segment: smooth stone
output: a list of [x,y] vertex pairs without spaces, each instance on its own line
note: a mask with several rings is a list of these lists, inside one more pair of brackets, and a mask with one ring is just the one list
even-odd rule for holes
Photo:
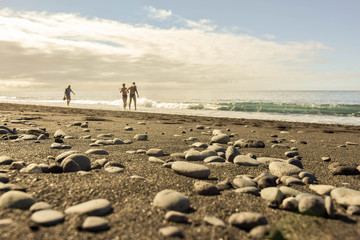
[[323,157],[321,158],[322,160],[328,162],[326,161],[331,161],[331,158],[329,157]]
[[225,228],[226,226],[225,222],[218,218],[213,216],[207,216],[203,218],[204,222],[208,224],[216,227],[220,227]]
[[203,155],[200,155],[202,154],[198,151],[196,150],[190,150],[189,152],[188,150],[185,156],[185,159],[188,161],[203,161],[204,159]]
[[110,134],[101,134],[97,135],[97,138],[110,138],[114,137],[114,135],[109,133]]
[[176,173],[186,176],[194,178],[205,179],[209,177],[210,173],[211,173],[209,168],[208,167],[203,165],[190,163],[182,161],[177,161],[173,163],[171,167]]
[[54,174],[59,173],[63,173],[63,169],[60,165],[53,163],[54,164],[50,164],[49,169],[49,173],[56,173]]
[[35,202],[34,198],[29,194],[19,191],[12,190],[5,193],[0,196],[0,208],[14,208],[21,209],[25,210],[30,208]]
[[217,184],[216,186],[219,190],[220,191],[227,190],[233,188],[232,184],[231,183],[228,179],[226,179],[222,181]]
[[112,144],[115,145],[119,145],[124,144],[124,142],[118,138],[114,138],[112,141]]
[[8,183],[9,182],[9,178],[7,174],[3,173],[0,173],[0,183]]
[[355,190],[347,188],[341,187],[343,188],[336,188],[332,190],[330,194],[332,198],[333,199],[338,203],[342,205],[348,206],[353,205],[360,206],[360,191]]
[[171,156],[170,157],[173,159],[177,159],[181,160],[185,159],[185,154],[183,153],[173,153],[169,155]]
[[10,169],[14,169],[19,170],[25,167],[25,162],[23,161],[14,161],[16,162],[12,162],[9,168]]
[[174,226],[166,226],[168,227],[164,227],[159,229],[159,233],[164,237],[178,237],[183,238],[183,235],[181,231],[178,227]]
[[203,157],[203,159],[213,156],[218,156],[217,152],[209,150],[203,150],[205,151],[201,151],[200,153]]
[[137,175],[133,175],[129,177],[132,179],[144,180],[147,178]]
[[249,194],[253,195],[258,196],[260,195],[259,190],[257,187],[241,187],[243,188],[239,188],[235,189],[235,192],[241,194]]
[[36,135],[26,134],[24,135],[23,135],[19,138],[22,140],[28,141],[31,140],[37,140],[38,136]]
[[83,129],[83,132],[90,132],[90,129]]
[[285,156],[291,158],[299,155],[300,154],[296,151],[287,151],[286,153],[285,151]]
[[104,168],[104,170],[110,173],[123,173],[124,171],[124,169],[119,167],[106,167],[108,168]]
[[149,156],[159,157],[164,155],[163,150],[161,149],[157,149],[153,148],[155,149],[150,149],[146,151],[146,154]]
[[91,160],[86,156],[82,154],[71,154],[62,161],[62,165],[66,164],[69,161],[74,161],[79,166],[80,170],[87,171],[91,170]]
[[236,164],[242,166],[257,166],[261,165],[261,162],[258,161],[246,155],[239,155],[235,157],[233,161],[235,165]]
[[249,140],[241,139],[237,141],[236,141],[233,146],[235,147],[246,148],[265,148],[265,146],[264,142],[256,140]]
[[153,205],[164,209],[178,211],[183,212],[189,209],[190,207],[190,200],[184,195],[183,194],[176,191],[174,190],[166,189],[159,192],[157,193],[153,200]]
[[212,137],[210,143],[213,144],[211,143],[227,144],[229,141],[230,143],[230,137],[226,134],[223,133]]
[[54,137],[57,138],[61,138],[66,136],[67,135],[63,130],[59,129],[54,133]]
[[112,145],[113,141],[112,143],[112,140],[98,140],[96,141],[93,143],[89,145],[95,146],[94,145],[100,146],[101,145]]
[[60,163],[67,157],[73,154],[80,153],[79,151],[71,150],[72,151],[67,151],[62,153],[58,155],[55,159],[56,162]]
[[279,177],[283,176],[287,176],[299,174],[302,170],[298,167],[291,164],[286,163],[282,162],[271,162],[269,166],[270,173]]
[[330,164],[328,167],[330,171],[333,175],[359,175],[360,173],[360,172],[356,167],[348,166],[342,163],[337,162]]
[[225,148],[220,145],[214,144],[209,146],[208,147],[207,149],[211,151],[220,152],[226,153],[224,152],[226,151]]
[[75,139],[73,136],[67,135],[63,138],[66,139]]
[[104,155],[109,155],[109,154],[106,150],[100,149],[90,149],[85,152],[87,154]]
[[258,161],[265,164],[269,164],[273,162],[285,162],[285,160],[277,158],[265,157],[260,157],[256,159],[258,160],[256,161]]
[[36,211],[36,212],[32,214],[30,219],[35,223],[41,225],[48,226],[55,225],[64,221],[65,218],[63,213],[60,212],[55,210],[49,209],[44,210]]
[[30,211],[33,212],[39,211],[41,210],[52,209],[52,207],[49,203],[45,202],[38,202],[34,203],[30,208]]
[[290,146],[283,144],[273,144],[271,147],[271,148],[276,149],[289,149],[290,147]]
[[118,162],[108,161],[104,166],[104,168],[113,167],[125,168],[126,167],[122,164]]
[[59,143],[55,143],[57,142],[53,143],[52,143],[50,147],[52,149],[63,149],[63,145]]
[[109,160],[105,158],[101,158],[103,159],[98,159],[94,161],[94,164],[98,164],[100,167],[104,167],[106,163],[107,164],[109,161]]
[[300,194],[302,193],[300,191],[290,187],[284,186],[282,186],[278,189],[283,193],[284,197],[291,197],[289,196],[295,197]]
[[321,198],[309,196],[302,198],[299,202],[298,208],[300,213],[317,216],[325,216],[326,214],[325,204],[323,199]]
[[19,191],[26,192],[26,188],[22,186],[15,184],[8,183],[6,184],[0,183],[0,192],[5,192],[13,190],[15,191]]
[[153,156],[149,157],[148,161],[152,163],[160,164],[164,164],[166,162],[164,161],[163,160],[156,157],[151,157]]
[[333,201],[330,196],[326,196],[324,200],[325,209],[328,217],[333,218],[335,217],[335,211]]
[[171,167],[173,163],[174,162],[167,162],[163,164],[162,167],[171,169]]
[[359,146],[359,143],[351,142],[346,142],[346,145],[351,146]]
[[228,147],[225,153],[226,161],[231,162],[233,162],[234,158],[239,155],[240,155],[240,153],[236,148],[232,146],[228,146]]
[[299,185],[304,185],[304,182],[297,178],[290,176],[285,176],[287,177],[284,183],[285,183],[286,186]]
[[138,122],[137,125],[146,125],[146,122]]
[[15,224],[14,220],[13,220],[10,218],[3,218],[5,219],[0,219],[0,227],[7,225],[11,225]]
[[193,143],[191,146],[190,144],[191,147],[200,148],[206,148],[209,146],[207,144],[200,142],[197,142]]
[[253,212],[242,212],[240,213],[235,213],[230,216],[229,221],[230,224],[237,227],[248,231],[257,226],[261,225],[265,225],[267,224],[267,220],[266,219],[262,214]]
[[315,181],[317,181],[316,177],[312,174],[308,172],[304,171],[303,171],[301,172],[300,172],[298,176],[300,177],[298,178],[304,179],[302,178],[308,177],[314,180]]
[[77,175],[83,176],[88,175],[92,175],[92,173],[90,172],[85,171],[81,170],[79,171],[77,171]]
[[94,232],[107,230],[110,228],[108,222],[108,220],[102,217],[92,216],[88,216],[84,221],[81,227],[81,229],[85,231],[89,231]]
[[201,130],[206,128],[202,125],[198,125],[197,124],[196,129],[201,129]]
[[310,189],[320,195],[330,195],[330,192],[337,187],[329,185],[323,185],[311,184],[309,187]]
[[13,162],[15,161],[10,157],[6,156],[0,156],[0,165],[9,165]]
[[270,232],[271,228],[269,225],[259,225],[261,226],[254,227],[249,233],[249,234],[252,238],[259,239],[265,239],[269,232]]
[[204,159],[205,164],[206,163],[219,162],[225,162],[225,159],[221,157],[217,156],[211,156]]
[[22,170],[25,170],[26,173],[32,174],[43,173],[42,169],[38,164],[32,163],[28,165],[25,169],[23,168]]
[[148,139],[148,135],[146,134],[136,134],[134,137],[135,140],[142,141],[147,141]]
[[302,162],[299,160],[291,158],[292,159],[288,159],[286,162],[286,163],[294,165],[302,169],[303,167]]
[[278,188],[274,187],[269,187],[261,190],[260,194],[262,198],[270,202],[277,202],[275,203],[280,204],[282,201],[284,197],[282,193]]
[[288,211],[296,211],[298,208],[298,202],[295,197],[288,197],[284,199],[281,204],[280,208]]
[[104,199],[95,199],[69,207],[65,210],[65,214],[85,214],[89,216],[102,216],[108,214],[111,210],[112,209],[111,204],[108,200]]
[[188,222],[188,218],[187,217],[184,213],[176,211],[168,211],[165,215],[165,219],[170,222],[182,223],[186,223]]
[[214,129],[212,132],[212,135],[215,136],[225,134],[222,130],[218,129]]
[[195,192],[196,192],[201,195],[218,195],[220,192],[216,186],[214,184],[202,181],[196,181],[194,184],[194,188]]
[[254,182],[250,180],[243,178],[235,177],[237,178],[234,178],[233,182],[233,186],[237,188],[252,187],[257,187],[257,184]]
[[70,159],[66,160],[65,162],[65,160],[61,163],[62,169],[63,167],[63,172],[77,172],[81,170],[79,165],[74,161]]
[[358,206],[356,206],[352,205],[348,207],[346,213],[351,216],[356,215],[360,215],[360,207]]
[[136,154],[146,154],[147,151],[143,149],[138,149],[137,151],[136,149]]

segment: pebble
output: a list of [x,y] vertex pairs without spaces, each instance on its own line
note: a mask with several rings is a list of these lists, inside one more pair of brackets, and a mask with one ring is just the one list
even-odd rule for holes
[[[270,232],[271,228],[269,225],[259,225],[261,226],[254,227],[249,233],[249,234],[252,238],[259,239],[265,239],[267,234]],[[271,239],[273,239],[272,237]]]
[[169,211],[165,214],[165,219],[170,222],[182,223],[186,223],[188,222],[188,218],[187,217],[184,213],[176,211],[171,211],[173,210]]
[[163,151],[164,150],[160,149],[152,148],[154,149],[150,149],[146,151],[146,154],[149,156],[159,157],[164,155]]
[[142,141],[147,141],[148,139],[148,135],[146,134],[136,134],[134,137],[135,140]]
[[95,199],[80,204],[69,207],[65,210],[65,214],[85,214],[89,216],[102,216],[108,214],[112,209],[111,204],[108,200],[104,199]]
[[242,212],[240,213],[235,213],[230,216],[229,221],[230,224],[237,227],[248,231],[257,226],[261,225],[265,225],[267,224],[267,220],[266,219],[262,214],[253,212]]
[[296,211],[298,208],[298,201],[294,198],[296,197],[288,197],[283,200],[281,205],[280,208],[288,211]]
[[87,154],[104,155],[109,155],[109,154],[106,150],[100,149],[90,149],[85,152]]
[[257,187],[257,184],[254,182],[250,180],[240,177],[236,177],[235,179],[234,177],[233,183],[234,187],[240,188],[249,187]]
[[139,122],[136,124],[141,125],[146,125],[146,122]]
[[259,189],[256,187],[241,187],[243,188],[239,188],[235,189],[235,192],[241,194],[249,194],[257,196],[260,196]]
[[112,141],[112,144],[115,145],[119,145],[124,144],[124,142],[118,138],[114,138]]
[[294,165],[282,162],[271,162],[269,166],[270,173],[279,177],[284,176],[294,175],[299,174],[302,170],[298,167]]
[[256,159],[258,160],[256,161],[258,161],[265,164],[269,164],[273,162],[285,162],[285,160],[277,158],[265,157],[260,157]]
[[304,181],[303,183],[300,179],[290,176],[284,176],[287,177],[284,183],[285,183],[286,186],[297,185],[304,185]]
[[360,191],[355,190],[347,188],[342,187],[340,188],[336,188],[332,190],[330,194],[332,198],[333,199],[339,204],[347,206],[355,205],[360,206]]
[[300,213],[317,216],[325,216],[326,214],[325,204],[323,199],[318,197],[308,196],[303,198],[299,201],[299,203],[298,208]]
[[0,196],[0,208],[16,208],[25,210],[30,208],[35,202],[34,198],[29,194],[19,191],[12,190],[5,193]]
[[10,218],[3,218],[5,219],[0,219],[0,227],[7,225],[11,225],[15,224],[14,220],[13,220]]
[[123,129],[126,131],[133,131],[133,127],[129,126],[127,126]]
[[206,163],[219,162],[225,162],[225,159],[221,157],[217,156],[211,156],[204,159],[205,164]]
[[124,169],[119,167],[108,167],[104,168],[104,170],[110,173],[123,173],[124,171]]
[[107,230],[110,228],[108,222],[108,220],[102,217],[94,216],[88,216],[84,221],[81,227],[81,229],[85,231],[89,231],[94,232]]
[[235,165],[236,164],[242,166],[258,166],[262,164],[262,163],[253,158],[250,157],[246,155],[239,155],[235,157],[233,161]]
[[294,165],[302,169],[303,167],[302,162],[299,160],[292,158],[290,160],[289,158],[286,162],[286,163]]
[[207,144],[200,142],[196,142],[190,145],[191,147],[200,148],[206,148],[209,146]]
[[220,145],[216,144],[215,144],[208,146],[208,147],[207,149],[211,151],[220,152],[226,153],[225,152],[225,148]]
[[280,205],[284,197],[282,193],[278,188],[274,187],[269,187],[261,190],[260,194],[262,198],[270,202],[275,203],[278,205]]
[[226,161],[231,162],[233,162],[235,157],[239,155],[240,155],[240,153],[236,148],[232,146],[228,146],[228,147],[225,153]]
[[196,129],[201,129],[201,130],[206,128],[202,125],[198,125],[197,124]]
[[37,140],[38,136],[29,134],[24,134],[26,135],[23,135],[19,138],[22,140],[28,141],[31,140]]
[[218,189],[214,184],[202,181],[196,181],[194,184],[194,188],[195,192],[196,192],[201,195],[218,195],[220,193]]
[[246,148],[265,148],[265,145],[263,141],[253,140],[249,140],[241,139],[237,141],[236,141],[233,146],[235,147]]
[[46,209],[44,210],[36,211],[36,212],[32,214],[30,219],[35,223],[41,225],[48,226],[55,225],[64,221],[65,218],[63,213],[60,212],[55,210],[50,209]]
[[14,161],[16,162],[12,162],[9,168],[10,169],[14,169],[19,170],[25,167],[25,162],[23,161]]
[[210,225],[217,227],[225,228],[226,227],[225,222],[218,218],[213,216],[207,216],[203,218],[204,222]]
[[287,151],[289,152],[285,152],[285,156],[291,158],[299,155],[300,154],[296,151]]
[[168,227],[164,227],[159,229],[159,233],[164,237],[178,237],[183,238],[183,234],[179,228],[175,226],[166,226]]
[[67,135],[63,130],[59,129],[54,133],[54,137],[57,138],[61,138],[66,136]]
[[190,207],[190,201],[186,196],[181,193],[174,190],[166,189],[156,194],[156,195],[153,200],[153,205],[164,209],[177,211],[182,212],[187,211]]
[[71,161],[75,162],[78,165],[80,170],[87,171],[91,170],[91,160],[86,156],[82,154],[72,154],[68,156],[62,161],[61,165],[64,166],[70,161]]
[[148,161],[152,163],[160,164],[164,164],[166,162],[164,161],[163,160],[156,157],[151,157],[153,156],[149,157]]
[[337,187],[330,185],[311,184],[309,187],[310,189],[320,195],[330,195],[330,192]]
[[210,170],[208,167],[203,165],[190,163],[182,161],[176,161],[178,162],[174,162],[171,167],[176,173],[186,176],[194,178],[205,179],[211,174]]
[[356,175],[360,174],[359,170],[356,167],[348,166],[342,163],[337,162],[330,164],[328,167],[330,171],[333,175]]
[[323,161],[327,161],[325,162],[331,161],[331,158],[329,157],[323,157],[321,158]]
[[142,149],[138,149],[137,151],[136,149],[136,154],[146,154],[146,150]]
[[230,137],[226,134],[223,133],[212,137],[211,142],[210,140],[211,145],[212,143],[227,144],[229,141],[230,143]]
[[203,150],[205,151],[201,151],[200,154],[202,155],[203,159],[213,156],[218,156],[217,152],[209,150]]
[[203,161],[204,159],[203,155],[200,155],[202,154],[198,151],[196,150],[190,150],[189,152],[188,150],[185,156],[185,159],[188,161]]
[[8,183],[9,182],[9,178],[7,174],[3,173],[0,173],[0,183]]
[[325,207],[326,211],[328,217],[333,218],[335,217],[335,211],[333,201],[330,196],[326,196],[324,200]]
[[346,142],[346,145],[351,146],[359,146],[359,143],[351,142]]
[[10,157],[6,156],[0,156],[0,165],[9,165],[13,162],[15,161]]
[[356,215],[360,215],[360,208],[359,206],[351,205],[352,206],[348,206],[346,213],[351,216]]
[[271,148],[276,149],[289,149],[290,147],[290,146],[283,144],[273,144],[271,147]]
[[53,163],[49,165],[49,173],[63,173],[63,169],[60,165]]

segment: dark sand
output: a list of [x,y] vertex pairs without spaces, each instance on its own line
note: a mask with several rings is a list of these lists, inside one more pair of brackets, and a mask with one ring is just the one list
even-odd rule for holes
[[[360,146],[337,147],[348,142],[360,143],[360,126],[331,125],[254,120],[186,116],[117,111],[107,111],[84,109],[8,104],[0,103],[0,121],[6,117],[10,120],[24,118],[36,118],[28,121],[46,129],[51,137],[38,143],[31,141],[12,143],[7,140],[0,140],[0,156],[5,155],[29,163],[53,163],[46,158],[69,150],[50,149],[50,145],[54,142],[53,134],[57,129],[61,129],[76,139],[63,141],[72,146],[72,150],[78,150],[84,153],[89,147],[90,140],[79,139],[79,137],[90,134],[93,138],[102,133],[112,133],[121,140],[132,139],[138,133],[148,133],[149,141],[135,141],[131,144],[105,146],[101,147],[110,153],[106,158],[114,162],[119,162],[126,167],[123,174],[108,174],[104,169],[92,170],[91,175],[81,176],[76,173],[50,174],[23,174],[15,170],[9,170],[10,182],[26,187],[28,193],[32,194],[36,200],[50,203],[54,209],[64,212],[67,207],[97,198],[104,198],[112,202],[113,212],[105,217],[110,223],[110,230],[94,233],[77,230],[83,220],[84,216],[67,216],[63,223],[48,227],[34,227],[30,220],[30,210],[0,209],[0,219],[9,218],[14,219],[14,224],[0,226],[0,239],[163,239],[157,229],[166,226],[175,225],[181,229],[186,239],[249,239],[248,233],[228,224],[229,216],[235,212],[250,211],[259,212],[265,215],[270,225],[280,230],[283,236],[289,239],[359,239],[360,231],[360,216],[346,216],[346,209],[336,204],[337,215],[335,219],[303,215],[298,213],[269,208],[264,200],[260,197],[236,194],[233,189],[224,191],[215,196],[202,196],[193,191],[193,185],[196,179],[178,175],[171,170],[148,162],[148,156],[144,154],[126,154],[130,150],[161,148],[167,154],[187,151],[191,142],[182,141],[190,137],[197,137],[201,142],[209,143],[211,136],[201,133],[218,129],[236,134],[232,141],[240,139],[251,139],[264,141],[267,147],[259,149],[251,148],[239,149],[241,154],[254,153],[257,157],[266,156],[286,159],[283,149],[272,149],[269,140],[275,139],[270,136],[275,134],[286,140],[285,144],[297,147],[302,159],[304,171],[314,173],[320,184],[327,184],[339,187],[346,185],[356,190],[360,190],[360,176],[332,175],[327,166],[333,162],[340,162],[355,166],[360,164]],[[190,198],[192,211],[188,212],[189,224],[168,223],[164,218],[166,211],[152,205],[154,195],[164,189],[172,189],[183,193]],[[217,183],[226,179],[233,180],[236,175],[249,174],[256,176],[268,170],[267,166],[247,167],[228,164],[222,167],[210,166],[211,174],[208,182]],[[203,222],[204,216],[215,216],[226,222],[227,228],[212,227]],[[91,133],[85,133],[81,127],[65,127],[75,121],[88,122]],[[8,123],[6,127],[33,128],[27,125]],[[292,187],[305,192],[311,192],[309,185]],[[145,180],[130,179],[132,175],[143,176]],[[320,159],[324,156],[329,156],[332,160],[326,163]],[[205,130],[195,129],[198,124],[205,125]],[[134,131],[124,131],[126,125],[132,126]],[[171,159],[170,156],[159,157],[166,161]],[[103,157],[90,156],[92,161]],[[146,122],[146,125],[138,125],[137,122]],[[1,170],[10,166],[0,166]],[[308,144],[299,144],[304,140]],[[297,140],[296,144],[289,141]],[[279,133],[285,130],[289,133]],[[174,138],[175,134],[182,135]]]

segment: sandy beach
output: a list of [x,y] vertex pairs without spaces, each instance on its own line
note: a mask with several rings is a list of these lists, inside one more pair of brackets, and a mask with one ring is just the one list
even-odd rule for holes
[[[99,110],[0,103],[1,139],[0,157],[7,156],[9,161],[0,162],[1,181],[0,190],[0,239],[166,239],[167,230],[177,238],[192,239],[264,239],[268,232],[274,238],[281,235],[286,239],[358,239],[360,232],[360,146],[360,127],[356,126],[223,118],[202,117],[121,111]],[[179,221],[164,216],[172,209],[179,210],[174,202],[167,207],[166,200],[153,201],[157,194],[166,189],[177,191],[190,202],[190,206],[180,205]],[[104,199],[109,202],[111,210],[96,214],[92,214],[83,210],[71,212],[70,207],[96,199]],[[36,217],[30,207],[39,202],[47,202],[55,212],[60,214],[58,219],[47,220],[40,216]],[[33,202],[27,206],[12,205],[4,194],[20,190],[31,196]],[[91,168],[84,170],[79,162],[70,159],[68,165],[56,158],[61,154],[70,151],[77,151],[81,162],[90,159]],[[263,220],[245,228],[237,214],[245,212],[260,213]],[[201,172],[211,173],[196,177],[200,170],[190,177],[188,169],[175,168],[174,162],[202,165]],[[87,215],[100,215],[102,226],[87,229],[84,223]],[[335,190],[352,189],[353,195],[344,200]],[[283,200],[289,198],[299,206],[285,208]],[[308,211],[304,210],[313,199],[317,205]],[[261,173],[272,173],[261,183]],[[63,173],[47,173],[52,166],[53,172],[60,168]],[[295,166],[288,174],[285,170],[288,165]],[[314,195],[299,197],[300,193],[309,193]],[[266,195],[264,189],[271,189],[271,194]],[[276,170],[276,162],[284,165]],[[208,160],[212,156],[218,156],[217,160]],[[216,221],[210,221],[207,217],[216,217]],[[53,134],[61,132],[56,139]],[[196,153],[189,154],[192,147]],[[92,153],[91,149],[102,149]],[[176,227],[171,229],[162,229],[170,226]],[[253,221],[250,216],[245,222]]]

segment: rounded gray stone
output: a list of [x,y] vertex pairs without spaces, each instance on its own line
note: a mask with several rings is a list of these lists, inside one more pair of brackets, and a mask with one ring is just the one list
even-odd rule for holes
[[111,204],[108,200],[104,199],[95,199],[86,202],[69,207],[65,210],[65,214],[85,214],[91,216],[100,216],[105,215],[110,212],[112,208]]
[[300,213],[303,213],[309,215],[321,216],[325,216],[326,212],[324,200],[321,198],[311,196],[307,196],[307,197],[302,198],[299,202],[298,208]]
[[12,208],[23,209],[25,210],[30,208],[35,202],[34,198],[29,194],[19,191],[12,190],[5,193],[0,196],[0,208]]
[[288,197],[283,200],[280,208],[288,211],[296,211],[298,208],[298,201],[293,197]]
[[119,167],[113,166],[115,167],[108,167],[104,168],[105,170],[106,171],[110,173],[123,173],[124,171],[124,169]]
[[269,187],[261,190],[260,194],[262,198],[268,201],[273,202],[277,202],[275,203],[280,204],[282,201],[284,197],[282,193],[278,188],[274,187]]
[[150,149],[146,151],[146,154],[149,156],[160,157],[164,155],[163,151],[162,149],[152,148],[154,149]]
[[48,226],[55,225],[64,221],[65,218],[63,213],[60,212],[55,210],[49,209],[44,210],[36,211],[37,212],[33,213],[30,219],[35,223],[41,225]]
[[62,165],[64,162],[64,164],[68,161],[73,161],[78,164],[79,168],[84,171],[89,171],[91,168],[91,163],[90,159],[86,156],[82,154],[72,154],[68,156],[63,160]]
[[234,177],[233,183],[234,187],[240,188],[249,187],[257,187],[257,184],[254,182],[250,180],[240,177],[236,177],[235,179]]
[[176,211],[171,211],[173,210],[169,211],[165,214],[165,218],[167,221],[179,223],[186,223],[188,222],[188,218],[187,217],[184,213]]
[[189,209],[190,207],[190,200],[184,195],[183,194],[176,191],[174,190],[166,189],[156,194],[153,201],[154,206],[160,207],[164,209],[178,211],[183,212]]
[[226,161],[231,162],[233,162],[234,158],[239,155],[240,155],[240,153],[236,148],[232,146],[228,146],[228,147],[225,153]]
[[108,230],[109,228],[108,220],[102,217],[92,216],[88,216],[84,221],[81,228],[83,229],[81,230],[89,231],[93,232],[100,231]]
[[211,141],[209,142],[212,143],[227,144],[229,141],[230,143],[230,137],[226,134],[223,133],[212,137]]
[[148,139],[148,135],[146,134],[136,134],[134,137],[135,140],[142,141],[147,141]]
[[168,227],[164,227],[159,229],[159,233],[164,237],[178,237],[182,238],[183,236],[183,235],[180,229],[176,226],[166,226]]
[[217,156],[210,156],[204,159],[205,164],[206,163],[217,162],[225,162],[225,159],[221,157]]
[[335,211],[333,202],[330,196],[326,196],[324,200],[325,204],[326,214],[327,212],[328,217],[333,218],[335,217]]
[[269,169],[270,173],[279,177],[284,176],[288,176],[295,175],[299,174],[302,170],[298,167],[294,165],[282,162],[272,162],[271,164],[270,162]]
[[15,161],[10,157],[6,156],[0,156],[0,165],[9,165],[13,162]]
[[71,150],[72,151],[67,151],[62,153],[58,155],[55,159],[56,162],[60,163],[67,157],[73,154],[81,153],[79,151]]
[[250,157],[246,155],[239,155],[235,157],[233,161],[235,165],[236,164],[242,166],[258,166],[262,164],[262,163],[253,158]]
[[87,154],[104,155],[109,155],[109,154],[106,150],[100,149],[90,149],[85,152]]
[[211,173],[209,168],[206,166],[198,164],[190,163],[182,161],[175,161],[171,166],[171,167],[176,173],[193,178],[204,179],[208,178],[210,174]]
[[355,190],[347,188],[341,187],[343,188],[336,188],[332,190],[330,194],[332,198],[333,199],[338,203],[345,206],[355,205],[360,206],[360,191]]
[[214,184],[202,181],[196,181],[194,184],[194,188],[195,192],[196,192],[201,195],[218,195],[220,193],[218,189]]
[[226,226],[224,222],[220,219],[216,217],[212,216],[207,216],[202,220],[208,224],[213,226],[225,228]]
[[249,194],[253,195],[258,196],[260,195],[259,190],[257,187],[241,187],[243,188],[239,188],[235,189],[235,192],[241,194]]
[[41,201],[42,202],[37,202],[33,204],[30,208],[30,211],[33,212],[39,211],[41,210],[52,209],[52,207],[49,203]]
[[242,212],[240,213],[235,213],[230,216],[229,221],[230,224],[237,227],[248,231],[257,226],[261,225],[265,225],[267,224],[267,220],[266,219],[262,214],[253,212]]
[[199,151],[195,150],[191,150],[187,152],[186,151],[185,159],[188,161],[202,161],[204,160],[204,156],[202,155],[201,154]]

